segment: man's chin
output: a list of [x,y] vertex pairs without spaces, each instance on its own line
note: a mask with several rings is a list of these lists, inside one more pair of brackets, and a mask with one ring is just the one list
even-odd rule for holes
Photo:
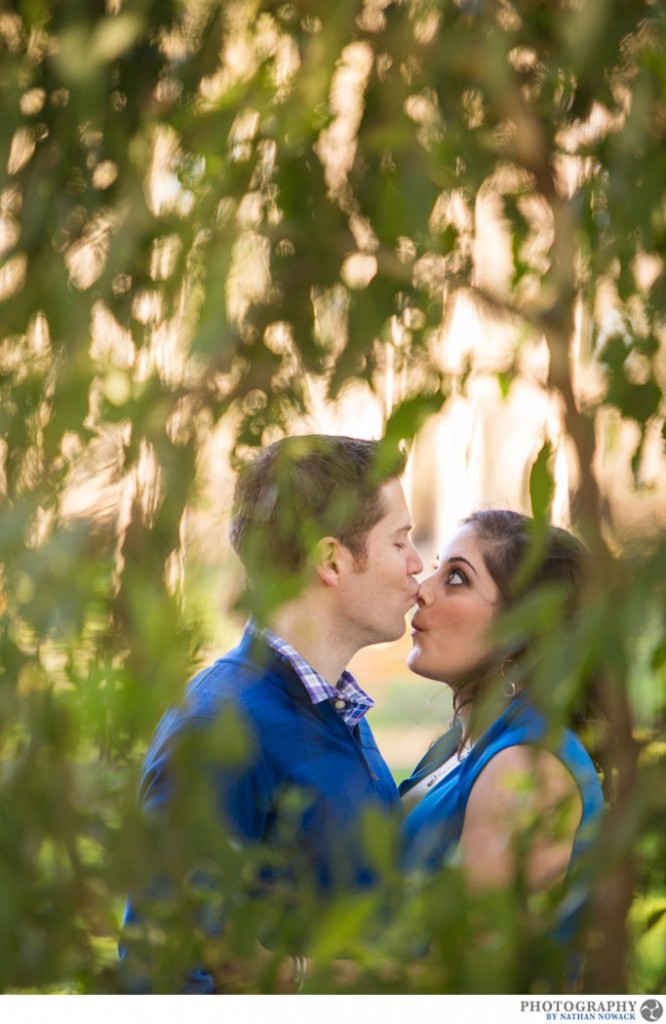
[[394,642],[401,639],[405,634],[407,626],[405,619],[403,619],[393,632],[388,642]]
[[401,639],[404,635],[406,630],[406,624],[404,621],[398,626],[397,624],[393,631],[385,630],[373,640],[369,641],[371,645],[387,643],[391,643]]

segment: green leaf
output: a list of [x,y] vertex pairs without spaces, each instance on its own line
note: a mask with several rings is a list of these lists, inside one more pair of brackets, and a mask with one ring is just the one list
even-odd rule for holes
[[666,663],[666,640],[662,640],[653,651],[651,663],[651,668],[654,670],[660,670]]
[[431,395],[422,395],[405,400],[398,405],[390,416],[385,429],[385,438],[390,443],[398,443],[402,441],[411,441],[430,417],[438,413],[446,400],[446,394],[441,391]]
[[624,418],[632,419],[643,427],[658,411],[662,400],[662,391],[652,375],[651,366],[649,379],[642,382],[634,382],[628,377],[627,363],[630,355],[634,350],[646,358],[654,349],[654,341],[651,337],[646,340],[640,339],[629,339],[616,333],[607,340],[601,353],[600,360],[606,371],[608,386],[603,404],[615,406]]
[[555,487],[551,467],[553,451],[550,443],[545,441],[531,469],[529,483],[529,489],[532,511],[535,520],[543,522],[548,521],[553,499]]

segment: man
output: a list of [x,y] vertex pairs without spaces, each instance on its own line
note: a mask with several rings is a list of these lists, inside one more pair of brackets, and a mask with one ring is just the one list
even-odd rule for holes
[[[389,465],[379,442],[316,435],[287,438],[270,446],[240,471],[235,490],[230,528],[231,544],[243,563],[247,578],[246,599],[252,613],[239,646],[198,674],[189,685],[183,706],[164,715],[145,760],[140,787],[144,810],[157,824],[156,852],[176,847],[181,851],[169,868],[169,901],[174,899],[174,877],[185,874],[205,931],[213,936],[233,915],[233,900],[249,888],[259,900],[262,893],[307,891],[315,901],[332,894],[371,886],[376,874],[364,840],[369,813],[377,824],[393,813],[399,802],[396,786],[378,750],[365,717],[373,702],[345,667],[356,652],[366,646],[399,638],[405,630],[405,615],[414,604],[422,562],[410,539],[412,524],[399,478],[405,461],[395,453]],[[207,970],[192,973],[186,991],[215,991],[215,984]],[[125,923],[136,920],[135,908],[129,905]]]

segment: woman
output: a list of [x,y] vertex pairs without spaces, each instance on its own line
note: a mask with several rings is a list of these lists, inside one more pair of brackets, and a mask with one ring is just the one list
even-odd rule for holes
[[[550,527],[539,548],[533,541],[535,521],[512,511],[481,511],[467,518],[442,551],[436,570],[420,584],[412,631],[413,647],[407,662],[414,673],[446,683],[453,692],[454,728],[437,741],[400,789],[406,813],[403,829],[404,862],[408,870],[431,872],[456,858],[472,888],[505,887],[521,878],[531,892],[549,890],[570,879],[580,857],[595,839],[605,804],[596,768],[575,732],[558,725],[541,709],[534,685],[539,644],[513,638],[511,650],[499,642],[497,626],[503,611],[547,585],[556,585],[563,595],[563,620],[573,613],[584,576],[585,548],[567,532]],[[562,912],[559,934],[565,938],[576,924],[581,901]]]

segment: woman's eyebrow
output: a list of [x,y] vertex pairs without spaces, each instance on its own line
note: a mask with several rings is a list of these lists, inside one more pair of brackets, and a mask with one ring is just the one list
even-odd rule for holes
[[448,558],[447,561],[449,563],[460,562],[464,562],[477,576],[479,575],[477,571],[469,560],[462,556],[455,556],[455,555]]

